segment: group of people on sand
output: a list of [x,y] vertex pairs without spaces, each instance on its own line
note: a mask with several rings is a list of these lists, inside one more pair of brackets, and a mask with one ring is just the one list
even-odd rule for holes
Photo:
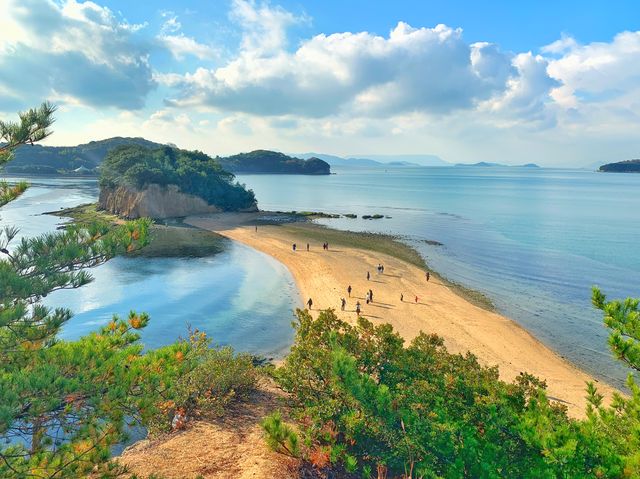
[[[329,244],[330,243],[326,242],[322,244],[323,250],[329,250]],[[294,252],[297,251],[297,244],[295,243],[292,244],[292,249]],[[310,251],[310,244],[308,243],[306,243],[306,251]]]
[[[365,295],[365,300],[366,304],[373,303],[374,294],[372,289],[369,289]],[[355,313],[359,316],[362,310],[362,306],[359,300],[355,303]],[[347,306],[347,301],[343,296],[340,300],[340,305],[341,311],[345,311]],[[376,267],[378,274],[384,274],[384,265],[380,263]],[[347,290],[347,296],[350,298],[353,291],[352,285],[348,285]],[[311,310],[313,305],[313,301],[310,297],[306,303],[309,310]],[[322,246],[325,251],[329,249],[329,245],[328,242],[324,242]],[[429,282],[430,278],[430,272],[426,270],[425,275],[426,281]],[[367,271],[366,276],[367,281],[371,280],[371,275],[369,271]],[[293,242],[292,249],[295,253],[297,249],[297,244]],[[405,302],[404,297],[404,293],[400,293],[400,301]],[[416,294],[414,299],[415,303],[419,303],[420,299]],[[306,248],[308,252],[310,249],[310,244],[306,242]]]
[[[365,300],[366,304],[373,303],[373,292],[370,288],[365,295]],[[345,311],[347,306],[347,301],[343,296],[340,300],[340,305],[341,311]],[[355,311],[357,315],[360,315],[362,307],[360,301],[357,301],[355,307]],[[379,274],[384,274],[384,265],[378,263],[377,270]],[[353,291],[352,285],[348,285],[346,290],[347,292],[347,296],[350,298]],[[425,276],[427,283],[430,279],[430,272],[426,271]],[[404,293],[400,293],[400,301],[405,303]],[[418,295],[415,295],[414,300],[415,303],[419,303],[420,299]],[[367,271],[366,277],[369,281],[371,277],[370,272]]]

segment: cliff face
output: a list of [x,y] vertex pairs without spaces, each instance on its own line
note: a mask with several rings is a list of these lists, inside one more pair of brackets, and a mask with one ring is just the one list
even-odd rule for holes
[[[99,207],[107,211],[125,218],[133,219],[143,217],[149,217],[158,219],[220,212],[222,210],[216,206],[208,204],[205,200],[196,196],[183,193],[174,185],[163,186],[152,184],[139,191],[122,186],[114,188],[101,188],[99,199]],[[250,210],[257,210],[256,206]]]

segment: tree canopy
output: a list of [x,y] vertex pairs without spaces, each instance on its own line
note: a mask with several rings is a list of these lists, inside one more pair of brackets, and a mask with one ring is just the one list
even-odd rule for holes
[[224,170],[216,160],[201,152],[182,150],[170,147],[151,149],[133,145],[119,147],[109,152],[101,167],[100,188],[113,188],[121,186],[137,189],[142,189],[150,184],[167,185],[175,185],[184,193],[195,195],[224,210],[235,210],[249,208],[255,205],[255,197],[252,191],[237,183],[233,174]]

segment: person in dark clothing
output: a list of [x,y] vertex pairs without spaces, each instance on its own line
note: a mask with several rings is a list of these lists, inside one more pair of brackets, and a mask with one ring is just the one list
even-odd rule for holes
[[310,247],[309,243],[307,243],[306,246],[307,251],[309,251]]
[[349,298],[351,296],[352,288],[350,284],[347,289],[348,294]]
[[312,308],[313,302],[311,298],[309,298],[307,302],[308,308],[309,309],[311,310]]
[[367,277],[366,275],[368,281],[369,279],[370,281],[370,274],[371,273],[367,272]]
[[341,298],[341,310],[344,311],[346,306],[346,300],[343,298]]
[[295,253],[296,249],[296,245],[297,244],[293,243],[292,248],[292,249]]
[[430,273],[428,270],[426,273],[426,277],[427,283],[430,279]]
[[403,293],[401,293],[400,297],[400,301],[402,302],[404,301],[403,297],[404,299]]
[[361,310],[361,306],[359,302],[359,300],[356,304],[356,311],[357,315],[360,315]]
[[371,289],[369,289],[369,297],[371,302],[373,302],[373,293]]

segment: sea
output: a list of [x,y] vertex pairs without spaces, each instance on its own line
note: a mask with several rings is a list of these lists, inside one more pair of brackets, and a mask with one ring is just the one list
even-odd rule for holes
[[[449,279],[486,294],[497,308],[561,355],[601,380],[622,388],[628,370],[611,357],[601,313],[590,305],[591,286],[597,285],[611,298],[640,297],[640,175],[604,173],[573,169],[459,166],[455,167],[332,168],[332,176],[242,175],[237,179],[255,191],[261,209],[281,211],[321,211],[326,213],[357,214],[358,218],[323,219],[318,222],[338,229],[390,233],[413,246],[424,256],[429,267]],[[76,316],[64,327],[63,338],[75,338],[108,322],[112,314],[126,315],[130,309],[150,312],[152,322],[142,335],[146,347],[155,347],[184,336],[190,327],[207,331],[216,342],[269,357],[283,355],[292,339],[292,312],[300,303],[292,278],[283,266],[263,254],[228,241],[223,253],[206,258],[144,259],[117,258],[92,270],[96,281],[77,290],[59,291],[46,298],[47,305],[71,307]],[[33,186],[18,200],[0,209],[0,224],[17,224],[25,237],[54,230],[61,220],[40,213],[96,200],[98,190],[94,179],[27,178]],[[362,219],[363,215],[384,215],[380,220]]]

